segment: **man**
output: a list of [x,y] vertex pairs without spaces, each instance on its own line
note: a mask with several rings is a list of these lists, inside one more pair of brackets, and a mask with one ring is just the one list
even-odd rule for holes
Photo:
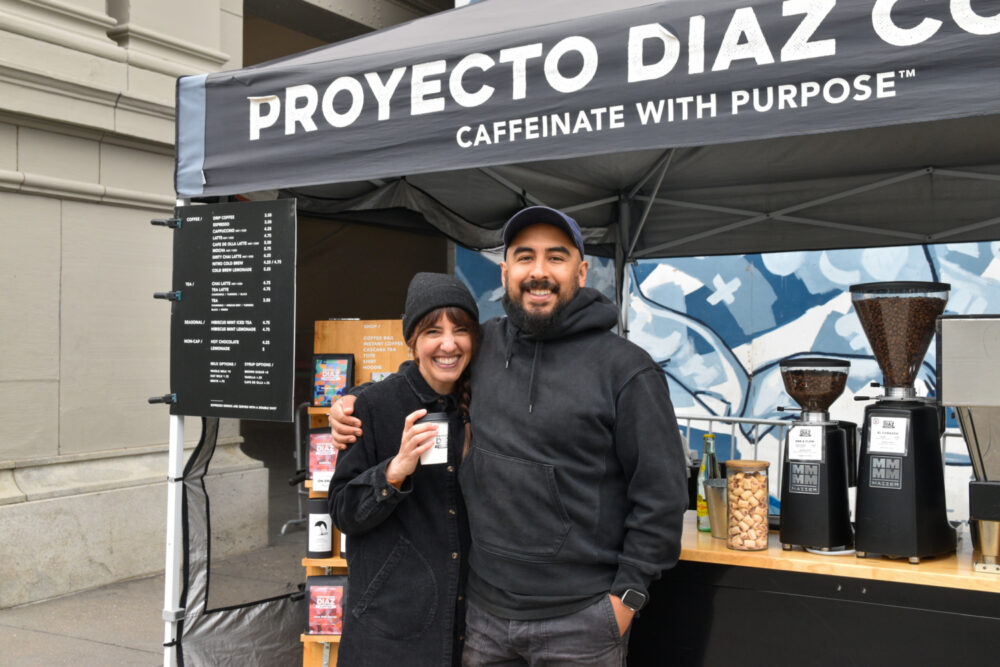
[[[556,209],[537,206],[518,211],[506,224],[503,234],[505,253],[501,266],[506,317],[484,323],[482,346],[472,365],[471,446],[459,474],[472,534],[464,665],[623,665],[632,616],[647,602],[649,583],[677,562],[683,513],[686,508],[686,463],[663,372],[641,348],[609,331],[617,324],[617,308],[595,290],[585,287],[588,267],[579,228],[573,219]],[[358,425],[334,412],[334,428],[344,439]]]

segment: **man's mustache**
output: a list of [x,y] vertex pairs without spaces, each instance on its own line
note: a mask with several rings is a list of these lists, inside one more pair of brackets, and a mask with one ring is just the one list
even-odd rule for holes
[[522,292],[534,290],[548,290],[555,294],[559,294],[560,288],[558,284],[547,280],[542,280],[528,279],[530,280],[523,281],[520,286]]

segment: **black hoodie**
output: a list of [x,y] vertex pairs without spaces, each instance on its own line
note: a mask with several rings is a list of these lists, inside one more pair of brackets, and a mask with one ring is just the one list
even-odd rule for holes
[[506,318],[485,322],[482,346],[473,364],[472,447],[459,473],[472,531],[469,593],[475,601],[498,616],[520,619],[547,618],[574,612],[609,592],[619,596],[630,587],[646,594],[649,583],[678,560],[683,516],[687,502],[686,461],[663,370],[641,348],[609,331],[617,322],[617,308],[596,291],[585,287],[569,303],[548,333],[541,337],[527,335]]

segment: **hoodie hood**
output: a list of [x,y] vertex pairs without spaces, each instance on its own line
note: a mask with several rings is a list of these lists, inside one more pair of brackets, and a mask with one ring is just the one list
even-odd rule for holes
[[606,331],[618,324],[618,311],[616,306],[595,289],[583,286],[560,313],[549,329],[541,335],[533,335],[519,329],[511,319],[511,314],[505,302],[504,309],[508,316],[507,325],[516,336],[532,340],[548,340],[561,338],[592,329]]
[[509,367],[511,359],[515,353],[516,343],[520,340],[526,345],[533,345],[531,370],[529,375],[527,405],[529,414],[533,412],[534,401],[540,362],[544,341],[563,339],[587,331],[606,331],[618,324],[618,309],[596,289],[585,287],[580,289],[543,334],[537,335],[528,333],[518,328],[511,318],[506,303],[504,307],[507,312],[506,330],[505,369]]

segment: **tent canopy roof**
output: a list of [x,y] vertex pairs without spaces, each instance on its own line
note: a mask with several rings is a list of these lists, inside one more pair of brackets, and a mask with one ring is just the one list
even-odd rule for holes
[[177,194],[194,197],[271,190],[298,197],[305,212],[385,224],[430,225],[473,249],[497,245],[500,224],[524,204],[542,203],[568,210],[580,221],[591,249],[623,258],[995,239],[1000,213],[996,194],[1000,171],[1000,17],[954,14],[947,0],[891,7],[869,0],[814,3],[807,8],[774,0],[746,0],[641,2],[490,0],[243,70],[179,81]]

